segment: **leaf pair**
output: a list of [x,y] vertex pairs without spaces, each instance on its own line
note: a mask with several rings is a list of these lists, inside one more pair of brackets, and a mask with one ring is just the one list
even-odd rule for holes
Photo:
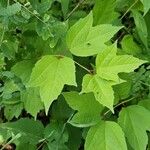
[[107,107],[113,112],[114,94],[112,86],[116,84],[118,84],[122,82],[122,79],[119,78],[118,73],[124,72],[128,73],[134,71],[137,67],[145,62],[146,61],[140,60],[130,55],[117,55],[117,48],[116,43],[108,47],[102,52],[97,55],[96,62],[96,75],[90,75],[88,74],[84,76],[82,86],[82,93],[86,93],[93,92],[97,101]]

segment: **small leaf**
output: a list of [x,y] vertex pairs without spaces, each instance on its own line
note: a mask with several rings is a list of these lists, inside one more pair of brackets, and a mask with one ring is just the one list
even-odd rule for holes
[[125,133],[125,137],[126,136],[129,143],[132,148],[136,150],[142,150],[146,149],[146,146],[148,142],[148,138],[146,132],[148,129],[150,132],[150,121],[149,117],[150,115],[150,111],[141,106],[135,105],[122,109],[122,110],[119,115],[119,117],[118,121],[120,125]]
[[127,150],[126,142],[125,139],[124,134],[121,128],[117,123],[108,121],[104,122],[105,121],[101,122],[97,125],[93,127],[91,127],[86,138],[85,146],[85,150]]
[[33,69],[29,83],[30,86],[33,87],[39,87],[40,89],[40,93],[41,99],[44,103],[46,113],[48,113],[48,110],[51,104],[58,96],[61,92],[65,84],[71,85],[75,85],[76,87],[75,74],[75,66],[73,60],[70,58],[65,57],[61,58],[49,55],[42,57],[42,59],[38,61]]
[[97,75],[90,75],[88,74],[84,76],[82,86],[82,93],[86,93],[93,92],[97,101],[101,104],[107,107],[113,112],[114,112],[113,109],[114,97],[114,93],[112,87],[112,82],[106,80],[101,78]]
[[62,95],[64,95],[65,99],[71,108],[78,111],[73,117],[70,122],[73,125],[79,127],[87,127],[96,124],[100,119],[100,112],[101,112],[103,107],[96,101],[93,94],[91,93],[79,95],[79,93],[75,92],[66,92]]
[[80,19],[76,24],[72,26],[68,32],[67,37],[67,41],[68,47],[72,53],[73,54],[77,56],[88,56],[97,54],[107,47],[105,43],[111,39],[122,27],[113,26],[109,24],[97,25],[99,26],[92,27],[93,21],[93,16],[92,11],[89,15],[84,18]]

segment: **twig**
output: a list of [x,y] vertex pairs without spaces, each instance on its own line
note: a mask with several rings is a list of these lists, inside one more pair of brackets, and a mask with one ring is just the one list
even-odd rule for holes
[[[21,6],[22,7],[32,15],[38,19],[40,21],[46,25],[47,25],[44,21],[31,11],[22,4],[19,2],[16,3],[19,3]],[[16,1],[17,0],[13,0],[15,3]]]
[[80,67],[87,71],[87,72],[91,74],[93,72],[82,65],[75,61],[74,60],[75,64],[76,64]]
[[[114,105],[114,109],[115,109],[120,106],[124,104],[133,100],[134,99],[136,98],[134,97],[133,97],[129,99],[121,102],[119,103],[115,106]],[[109,112],[110,114],[111,110],[106,111],[103,115],[104,118]]]
[[134,5],[139,1],[137,0],[127,9],[127,10],[120,19],[121,21],[125,16],[132,8],[133,6],[134,8]]
[[21,137],[21,134],[19,132],[18,134],[14,136],[11,140],[6,143],[0,150],[3,150],[10,144],[15,140]]
[[85,0],[80,0],[70,13],[67,15],[66,20],[75,12],[78,8]]

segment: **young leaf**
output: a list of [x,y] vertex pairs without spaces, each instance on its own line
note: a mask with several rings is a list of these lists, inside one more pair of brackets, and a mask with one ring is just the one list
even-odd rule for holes
[[82,86],[82,93],[86,93],[93,92],[97,101],[101,104],[107,107],[113,112],[114,95],[114,93],[112,87],[112,83],[104,79],[103,79],[97,75],[92,75],[88,74],[84,76]]
[[95,5],[93,9],[94,25],[103,24],[111,23],[119,16],[117,12],[115,12],[116,0],[96,0]]
[[43,57],[42,58],[42,59],[38,61],[33,69],[29,83],[29,86],[34,87],[39,87],[40,89],[40,93],[41,99],[44,103],[46,113],[48,113],[48,110],[51,104],[58,96],[61,92],[63,88],[64,84],[72,85],[76,85],[75,76],[75,66],[73,60],[69,58],[65,57],[62,58],[48,55]]
[[72,53],[73,54],[77,56],[90,56],[96,54],[97,54],[107,47],[105,43],[111,39],[122,27],[113,26],[109,24],[97,25],[99,26],[92,27],[93,21],[93,16],[92,11],[89,15],[84,18],[80,19],[76,24],[72,26],[68,32],[67,37],[67,41],[68,47]]
[[141,106],[135,105],[131,106],[130,106],[126,108],[125,108],[120,112],[118,121],[120,125],[123,129],[124,133],[125,131],[125,136],[126,136],[129,143],[132,148],[136,150],[142,150],[146,149],[146,146],[148,142],[148,138],[146,132],[146,130],[149,130],[150,132],[150,121],[149,117],[150,115],[150,111]]
[[70,123],[75,126],[80,127],[87,127],[96,124],[100,119],[100,112],[101,112],[103,107],[96,101],[93,94],[91,93],[87,94],[79,95],[79,93],[75,92],[67,92],[63,94],[65,98],[65,99],[71,108],[78,111],[71,120]]
[[128,73],[133,71],[142,64],[146,62],[147,61],[139,60],[139,59],[134,57],[130,55],[116,55],[117,51],[117,47],[116,44],[114,44],[110,46],[105,50],[97,56],[96,61],[96,66],[97,74],[102,78],[107,80],[111,80],[117,82],[121,81],[120,80],[118,76],[118,73],[124,72]]
[[97,125],[93,127],[91,127],[86,138],[85,149],[86,150],[127,150],[127,148],[125,140],[124,134],[121,128],[117,123],[108,121],[104,122],[105,121],[101,122]]
[[24,104],[25,110],[29,113],[36,119],[37,113],[44,108],[43,104],[41,100],[38,88],[29,88],[27,89],[26,90],[26,91],[21,93],[21,100],[22,100]]

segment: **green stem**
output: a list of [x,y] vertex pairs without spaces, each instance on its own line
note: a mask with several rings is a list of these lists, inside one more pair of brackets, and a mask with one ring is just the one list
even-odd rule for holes
[[[133,97],[129,99],[121,102],[119,103],[115,106],[114,105],[114,109],[115,109],[120,106],[124,104],[133,100],[134,99],[136,98],[134,97]],[[110,110],[106,111],[103,115],[103,117],[104,117],[110,113],[112,111]]]
[[80,0],[78,3],[68,15],[66,18],[66,21],[69,17],[70,19],[70,17],[78,8],[85,0]]
[[6,143],[0,150],[3,150],[10,144],[15,140],[21,137],[21,134],[19,132],[18,134],[14,136],[11,140]]

